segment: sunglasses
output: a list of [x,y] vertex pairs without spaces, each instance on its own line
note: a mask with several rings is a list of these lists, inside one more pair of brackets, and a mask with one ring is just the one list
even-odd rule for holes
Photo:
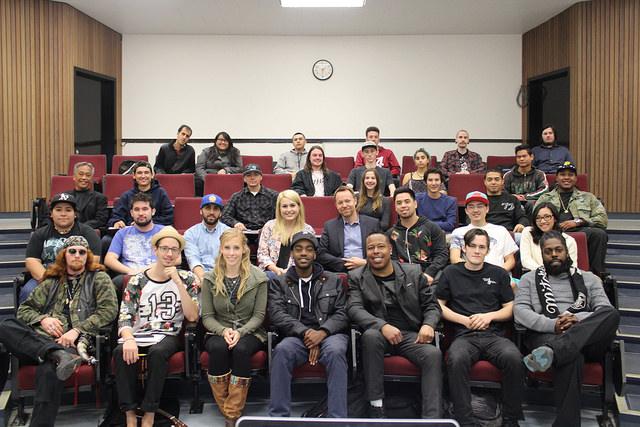
[[69,254],[74,255],[76,255],[76,253],[81,256],[83,256],[87,254],[87,250],[85,249],[76,249],[72,248],[67,250]]

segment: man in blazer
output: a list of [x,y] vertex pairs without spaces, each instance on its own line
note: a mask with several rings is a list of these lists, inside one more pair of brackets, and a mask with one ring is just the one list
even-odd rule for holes
[[392,245],[388,236],[379,232],[368,235],[366,241],[367,265],[349,272],[349,297],[347,306],[349,318],[362,329],[361,345],[366,397],[370,404],[369,411],[370,418],[383,418],[384,379],[382,374],[384,370],[384,354],[389,353],[405,357],[421,369],[422,418],[442,418],[442,359],[440,350],[433,344],[435,329],[441,317],[441,310],[435,297],[433,287],[429,286],[418,264],[401,264],[391,260]]
[[324,225],[323,233],[319,242],[318,261],[326,270],[334,272],[345,272],[366,265],[365,243],[367,236],[372,233],[380,231],[378,220],[367,216],[360,216],[356,209],[356,199],[354,191],[349,186],[340,186],[333,195],[336,207],[340,216],[335,219],[327,221]]

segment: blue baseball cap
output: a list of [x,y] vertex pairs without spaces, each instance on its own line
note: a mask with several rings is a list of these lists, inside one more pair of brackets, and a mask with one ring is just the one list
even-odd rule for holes
[[221,197],[215,194],[208,194],[203,197],[200,205],[200,209],[209,204],[214,204],[218,206],[221,209],[225,206]]

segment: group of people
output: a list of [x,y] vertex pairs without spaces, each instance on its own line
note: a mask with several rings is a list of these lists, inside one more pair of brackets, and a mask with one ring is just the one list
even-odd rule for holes
[[[172,227],[173,209],[150,164],[142,161],[133,166],[133,188],[122,195],[110,218],[97,215],[103,196],[90,188],[93,166],[83,162],[74,166],[74,190],[56,195],[50,202],[50,223],[34,233],[27,247],[26,266],[32,278],[22,289],[18,318],[5,321],[0,330],[0,341],[24,362],[40,364],[33,417],[44,425],[54,424],[61,386],[83,359],[73,350],[117,319],[119,342],[114,354],[118,396],[129,426],[136,423],[136,409],[143,411],[142,425],[152,425],[166,376],[168,357],[182,348],[179,336],[183,323],[201,320],[207,332],[204,345],[209,354],[208,378],[217,406],[230,426],[241,415],[251,381],[251,356],[266,345],[265,316],[281,339],[272,353],[270,416],[289,416],[292,372],[301,363],[322,364],[327,372],[329,417],[346,417],[348,328],[353,324],[361,330],[362,368],[370,417],[384,417],[383,357],[388,353],[403,355],[421,369],[423,418],[443,417],[443,375],[445,371],[456,419],[463,425],[475,425],[470,405],[469,370],[478,359],[487,359],[503,371],[504,425],[519,425],[525,370],[544,371],[554,367],[558,426],[579,425],[580,370],[584,358],[598,358],[614,336],[619,317],[605,295],[598,274],[604,273],[606,210],[593,194],[576,190],[577,167],[547,147],[539,156],[557,162],[557,188],[550,190],[544,173],[534,166],[535,150],[524,144],[515,148],[517,165],[505,174],[498,170],[485,171],[485,192],[471,191],[463,201],[469,225],[457,228],[457,201],[446,194],[446,179],[452,173],[476,173],[478,156],[468,150],[468,132],[457,132],[455,153],[448,152],[440,169],[429,168],[429,154],[422,149],[415,152],[417,171],[404,176],[398,189],[399,168],[393,152],[380,146],[378,128],[369,128],[361,152],[362,165],[353,170],[347,184],[325,166],[323,149],[316,145],[306,152],[304,135],[295,133],[292,150],[279,158],[276,170],[295,175],[292,188],[279,193],[262,186],[262,171],[256,164],[239,165],[229,136],[222,131],[216,138],[216,146],[197,157],[205,162],[204,173],[243,173],[245,187],[226,202],[214,193],[201,197],[199,222],[182,235]],[[301,196],[332,195],[338,216],[326,222],[319,240],[307,223]],[[191,128],[181,125],[175,144],[161,148],[154,171],[178,171],[170,163],[189,164]],[[587,233],[591,273],[578,270],[576,242],[565,232],[578,230]],[[527,353],[525,357],[505,335],[513,320],[527,328]],[[445,358],[433,339],[442,320],[451,325],[455,335]],[[143,396],[136,396],[138,359],[145,358],[148,378]],[[97,216],[117,230],[113,238],[97,238]],[[525,273],[516,287],[512,277],[518,249]],[[251,243],[257,243],[256,266],[250,262]],[[390,224],[391,208],[397,213],[397,223]],[[348,290],[340,274],[348,274]]]

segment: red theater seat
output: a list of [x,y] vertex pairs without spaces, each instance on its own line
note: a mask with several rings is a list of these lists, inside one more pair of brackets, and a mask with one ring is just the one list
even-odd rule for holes
[[201,198],[195,197],[178,197],[175,199],[174,214],[174,226],[182,235],[189,228],[201,221],[200,208]]
[[325,157],[325,164],[327,168],[339,174],[344,182],[347,179],[349,174],[354,167],[355,163],[353,157]]
[[290,174],[263,174],[262,185],[267,188],[280,192],[291,188],[292,178]]
[[[589,191],[589,187],[588,174],[578,174],[577,177],[576,187],[582,191]],[[555,186],[556,182],[556,174],[546,174],[547,180],[549,186]]]
[[167,193],[172,204],[177,197],[194,197],[194,174],[158,174],[154,176],[158,181],[161,187],[163,187]]
[[263,174],[273,174],[273,156],[265,156],[259,155],[261,156],[242,155],[242,162],[243,166],[247,166],[249,164],[253,163],[258,165],[261,169]]
[[334,202],[333,197],[329,196],[325,196],[321,197],[301,197],[305,209],[306,223],[312,226],[317,234],[322,234],[324,223],[329,220],[337,217],[337,211]]
[[448,186],[448,195],[457,198],[459,206],[464,206],[465,198],[469,192],[476,191],[486,192],[484,185],[484,174],[453,174],[449,176]]
[[586,234],[582,232],[568,232],[567,234],[573,237],[576,242],[577,249],[578,263],[578,269],[585,271],[589,271],[590,267],[588,253],[588,248]]
[[242,174],[208,174],[205,176],[204,191],[204,195],[213,193],[219,195],[223,200],[228,201],[234,193],[240,191],[243,187],[244,182]]
[[103,188],[103,192],[108,201],[108,206],[113,206],[118,198],[125,192],[132,188],[134,183],[132,175],[121,175],[109,174],[104,176]]
[[487,156],[487,169],[498,168],[503,169],[509,169],[515,165],[516,161],[515,156]]
[[55,175],[51,177],[50,194],[50,200],[55,195],[60,193],[74,190],[73,176]]
[[[402,174],[404,174],[416,171],[416,168],[413,156],[403,156],[402,161]],[[437,156],[430,156],[429,168],[435,168],[437,165]]]

